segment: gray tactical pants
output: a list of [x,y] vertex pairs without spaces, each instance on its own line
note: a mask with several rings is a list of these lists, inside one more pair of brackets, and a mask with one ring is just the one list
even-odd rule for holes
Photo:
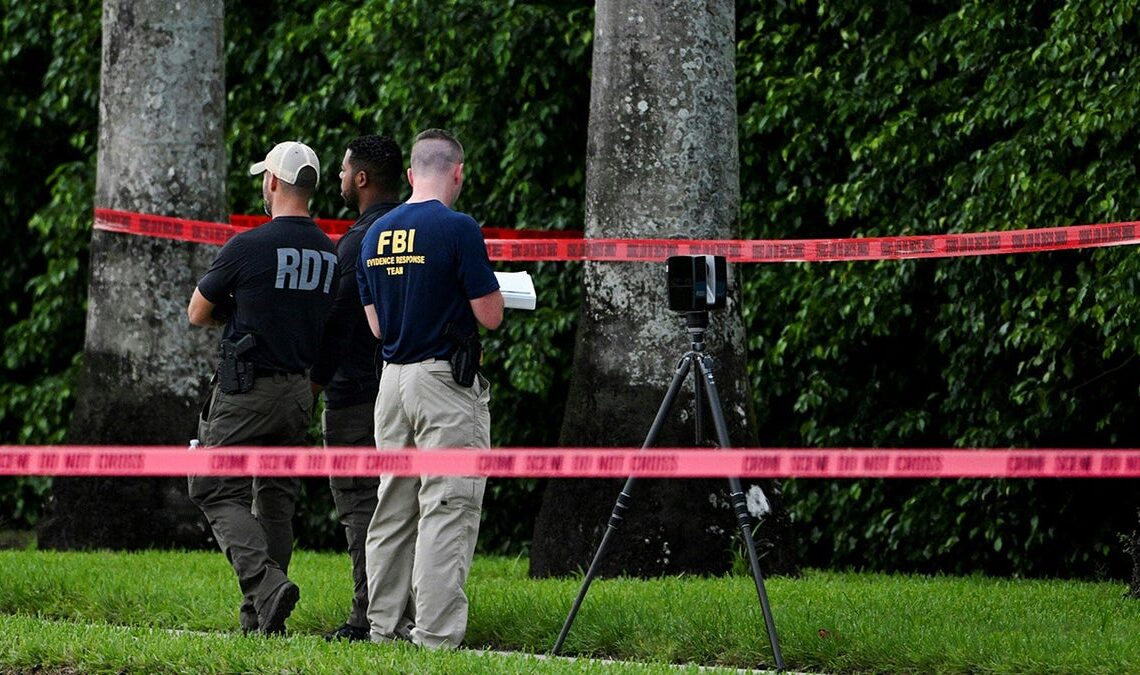
[[[370,625],[367,614],[368,596],[365,557],[365,544],[368,527],[376,508],[379,477],[330,477],[330,486],[339,520],[345,531],[348,552],[351,560],[354,593],[351,610],[347,622],[351,625],[366,628]],[[322,429],[325,447],[361,446],[375,448],[373,402],[338,409],[325,409],[322,416]]]
[[[189,497],[207,517],[217,543],[235,571],[243,598],[240,611],[241,626],[249,631],[257,628],[257,613],[276,590],[288,580],[287,573],[292,551],[292,522],[300,481],[296,478],[270,478],[189,476]],[[301,446],[307,444],[307,428],[311,417],[313,397],[307,378],[304,374],[257,377],[252,391],[241,394],[226,394],[215,384],[199,421],[198,434],[202,447],[241,445],[260,446]]]

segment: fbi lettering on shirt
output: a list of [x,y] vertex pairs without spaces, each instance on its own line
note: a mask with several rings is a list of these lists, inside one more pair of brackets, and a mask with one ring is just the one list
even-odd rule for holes
[[421,265],[425,263],[425,256],[415,254],[415,228],[406,230],[386,230],[380,233],[377,244],[376,255],[366,261],[367,267],[383,267],[389,276],[404,275],[405,265]]

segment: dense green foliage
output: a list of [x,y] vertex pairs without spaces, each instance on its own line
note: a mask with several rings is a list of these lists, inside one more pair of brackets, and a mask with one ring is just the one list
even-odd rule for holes
[[[82,348],[86,295],[86,259],[94,179],[99,63],[99,51],[74,47],[99,43],[99,2],[72,0],[45,7],[7,1],[0,3],[0,28],[4,47],[0,51],[0,90],[6,113],[0,125],[0,173],[6,185],[0,197],[0,250],[4,251],[0,294],[0,443],[41,443],[62,441],[73,401],[72,394]],[[39,478],[0,478],[0,527],[33,524],[39,517],[51,480]]]
[[[979,231],[1133,219],[1140,208],[1134,157],[1140,134],[1140,52],[1134,2],[1016,2],[1008,3],[737,2],[743,236],[762,238],[837,237]],[[760,437],[764,444],[789,446],[1136,447],[1137,390],[1135,260],[1130,247],[1047,254],[882,263],[759,265],[741,269]],[[447,126],[467,145],[467,183],[458,205],[488,226],[561,229],[581,227],[592,11],[579,3],[367,1],[358,5],[303,0],[285,5],[258,0],[226,6],[228,184],[232,211],[255,214],[260,208],[257,184],[244,170],[275,141],[297,136],[312,144],[326,165],[316,215],[349,218],[336,193],[336,172],[345,142],[358,133],[386,132],[405,144],[420,127]],[[1,87],[9,114],[0,121],[0,170],[7,184],[0,234],[6,272],[0,276],[0,442],[53,442],[63,438],[81,342],[97,119],[99,2],[83,0],[40,6],[2,0]],[[1134,527],[1137,496],[1125,481],[788,481],[784,495],[801,538],[791,543],[807,564],[895,569],[1079,575],[1118,574],[1127,561],[1115,536]],[[504,329],[488,337],[496,444],[543,445],[556,441],[573,346],[579,267],[533,264],[543,307],[534,313],[509,313]],[[491,481],[483,546],[515,550],[529,538],[538,482]],[[15,479],[0,482],[0,525],[33,523],[46,482]],[[336,545],[326,491],[315,485],[302,516],[310,545]]]
[[[757,3],[742,8],[740,81],[743,215],[754,237],[859,236],[979,231],[1128,220],[1140,211],[1135,155],[1140,137],[1140,59],[1133,3],[1020,2],[1006,3]],[[747,317],[764,443],[813,446],[1136,447],[1137,345],[1136,257],[1129,247],[1052,254],[925,261],[755,267],[746,271],[754,299]],[[1135,491],[1129,482],[1018,481],[804,482],[791,483],[787,498],[808,536],[809,558],[854,566],[1057,574],[1092,574],[1120,565],[1125,557],[1109,550],[1134,516]]]
[[[93,672],[471,672],[646,672],[635,663],[566,662],[561,659],[520,662],[524,654],[545,654],[554,642],[578,588],[579,578],[528,580],[526,559],[477,556],[467,585],[470,607],[466,644],[473,649],[435,652],[402,645],[327,644],[319,634],[342,620],[351,596],[347,555],[299,551],[289,569],[302,597],[288,623],[288,638],[240,637],[237,624],[238,591],[226,561],[214,552],[71,553],[0,550],[0,669]],[[798,578],[777,578],[767,584],[782,653],[790,672],[851,673],[1133,673],[1140,668],[1139,618],[1136,603],[1121,597],[1120,583],[844,574],[811,571]],[[773,659],[751,577],[730,575],[713,578],[602,579],[595,582],[566,639],[564,654],[658,664],[687,663],[752,669],[772,666]]]
[[[300,2],[284,7],[268,2],[227,3],[227,133],[230,168],[227,183],[233,213],[257,213],[261,209],[259,185],[245,169],[277,141],[297,137],[312,145],[323,161],[322,189],[312,206],[317,217],[352,218],[339,197],[337,173],[346,142],[363,133],[385,133],[406,146],[417,131],[434,125],[455,130],[467,148],[466,184],[458,205],[489,227],[581,229],[586,116],[592,11],[516,3],[457,1],[447,3],[344,3]],[[62,441],[82,344],[83,308],[96,144],[99,50],[72,48],[76,44],[99,44],[100,2],[79,0],[52,12],[5,0],[3,70],[6,99],[15,116],[1,125],[0,171],[23,184],[4,194],[11,219],[0,235],[10,237],[0,329],[4,330],[4,361],[0,376],[0,442],[40,443]],[[495,383],[493,439],[501,445],[552,445],[559,427],[572,349],[579,267],[533,264],[512,267],[530,269],[546,305],[534,313],[509,313],[503,329],[486,339],[488,376]],[[492,481],[488,488],[485,537],[489,547],[518,549],[529,537],[537,502],[536,481]],[[332,546],[340,540],[327,490],[314,480],[300,515],[309,546]],[[19,496],[34,488],[41,495],[46,482],[20,479],[0,483],[0,506],[16,526],[36,521],[41,503]],[[27,138],[43,139],[47,152],[29,153]],[[38,249],[36,258],[20,253]]]

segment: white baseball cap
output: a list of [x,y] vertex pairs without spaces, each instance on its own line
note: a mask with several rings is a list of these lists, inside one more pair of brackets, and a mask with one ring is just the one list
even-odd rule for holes
[[[320,166],[319,160],[315,152],[308,146],[300,142],[292,141],[286,141],[278,144],[268,153],[263,161],[254,164],[249,168],[250,175],[257,175],[267,171],[278,178],[292,185],[296,185],[300,171],[306,166],[313,167],[319,183]],[[312,187],[317,187],[315,182]]]

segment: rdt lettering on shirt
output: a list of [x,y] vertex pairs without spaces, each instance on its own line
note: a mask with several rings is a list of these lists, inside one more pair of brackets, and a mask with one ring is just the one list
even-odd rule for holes
[[308,291],[315,290],[320,286],[323,292],[328,293],[333,279],[337,261],[335,253],[308,249],[277,248],[277,271],[275,288]]
[[425,256],[414,254],[415,234],[416,230],[412,228],[407,230],[387,230],[380,233],[377,244],[376,256],[368,259],[365,264],[369,267],[384,267],[387,274],[391,276],[403,275],[405,264],[425,264]]

